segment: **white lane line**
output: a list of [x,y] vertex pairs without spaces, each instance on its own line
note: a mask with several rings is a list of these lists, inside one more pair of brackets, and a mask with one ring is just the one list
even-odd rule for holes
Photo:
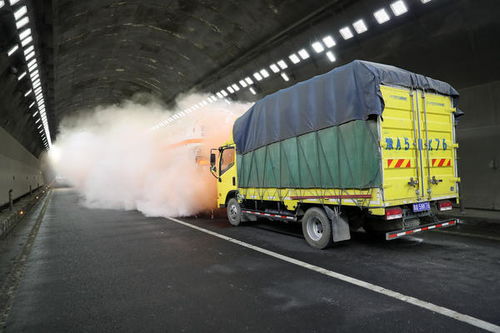
[[402,301],[440,314],[471,325],[492,332],[500,332],[500,326],[482,320],[462,313],[409,296],[354,278],[314,265],[250,244],[206,229],[180,220],[175,218],[169,217],[168,219],[172,221],[216,237],[270,256],[295,265],[305,268],[330,277],[364,288]]

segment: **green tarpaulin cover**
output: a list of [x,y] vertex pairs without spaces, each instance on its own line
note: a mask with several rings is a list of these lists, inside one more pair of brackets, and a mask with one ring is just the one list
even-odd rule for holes
[[238,180],[239,186],[243,188],[322,188],[359,189],[377,187],[381,186],[380,161],[376,120],[356,120],[344,124],[323,129],[267,145],[242,155],[237,154]]

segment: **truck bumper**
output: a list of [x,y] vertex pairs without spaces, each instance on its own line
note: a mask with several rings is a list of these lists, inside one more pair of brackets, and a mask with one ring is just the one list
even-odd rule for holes
[[414,228],[398,230],[386,233],[386,240],[391,240],[396,239],[400,237],[417,233],[424,231],[445,228],[457,225],[461,221],[458,219],[451,219],[449,220],[439,221],[437,222],[419,226]]

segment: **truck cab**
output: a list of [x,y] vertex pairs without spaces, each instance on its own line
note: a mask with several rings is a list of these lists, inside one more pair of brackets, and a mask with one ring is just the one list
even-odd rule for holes
[[224,143],[221,147],[211,149],[210,161],[211,167],[210,166],[211,173],[217,178],[217,205],[220,209],[226,207],[228,202],[231,198],[236,197],[237,191],[236,148],[234,142],[231,140]]

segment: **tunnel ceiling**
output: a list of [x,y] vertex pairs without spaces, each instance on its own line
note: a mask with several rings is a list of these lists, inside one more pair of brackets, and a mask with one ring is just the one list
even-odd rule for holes
[[300,20],[308,13],[315,11],[338,1],[308,0],[201,1],[129,0],[125,1],[109,0],[82,1],[77,0],[52,0],[53,46],[53,96],[54,126],[65,115],[77,110],[91,108],[97,105],[118,102],[140,92],[152,93],[168,103],[179,93],[188,90],[209,74],[215,72],[274,34]]

